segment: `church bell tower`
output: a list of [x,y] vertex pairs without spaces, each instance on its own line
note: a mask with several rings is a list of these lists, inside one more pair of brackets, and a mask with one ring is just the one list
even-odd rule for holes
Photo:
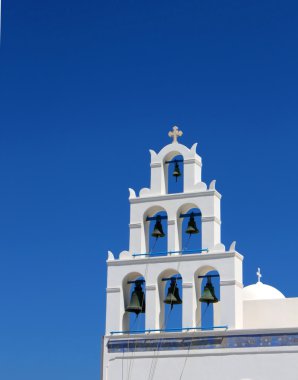
[[[107,380],[132,379],[139,380],[141,372],[144,379],[150,378],[152,371],[150,358],[157,352],[160,340],[172,338],[181,339],[209,332],[202,325],[201,305],[202,301],[213,308],[213,320],[209,329],[212,335],[216,331],[228,331],[242,328],[242,265],[243,257],[235,249],[235,241],[226,249],[221,240],[221,195],[216,189],[214,180],[208,185],[202,181],[202,160],[197,151],[197,143],[189,148],[179,142],[182,132],[176,126],[168,133],[172,141],[158,152],[150,149],[151,161],[151,175],[150,188],[143,188],[138,192],[129,188],[130,215],[129,234],[129,249],[121,252],[117,258],[109,251],[107,260],[106,319],[106,330],[103,342],[103,358],[102,379]],[[165,322],[165,309],[168,303],[171,307],[182,307],[182,328],[169,331]],[[187,235],[200,235],[200,246],[192,250],[185,248],[183,241],[183,220],[187,225]],[[169,182],[172,175],[183,184],[183,192],[169,192]],[[138,318],[143,317],[145,322],[142,329],[132,331],[131,316]],[[151,245],[152,238],[159,242],[162,238],[166,243],[166,249],[157,252]],[[214,277],[218,278],[220,300],[215,291],[213,285]],[[169,355],[174,357],[179,351],[170,351]],[[161,375],[156,372],[155,379],[162,379]],[[136,348],[145,347],[143,351]]]
[[106,316],[106,330],[102,342],[102,365],[101,380],[198,380],[297,380],[298,366],[298,298],[287,298],[275,288],[261,282],[261,272],[257,270],[258,282],[243,288],[242,277],[243,256],[236,251],[234,241],[227,250],[221,239],[221,196],[215,187],[215,180],[208,185],[202,181],[202,159],[196,152],[197,144],[189,148],[179,143],[183,133],[175,126],[169,133],[172,142],[157,153],[151,149],[151,188],[142,188],[139,192],[129,189],[130,215],[129,234],[129,249],[123,251],[116,257],[109,251],[107,263]]

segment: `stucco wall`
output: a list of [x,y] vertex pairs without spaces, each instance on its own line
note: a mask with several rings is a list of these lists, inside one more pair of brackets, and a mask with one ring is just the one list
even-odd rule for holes
[[131,336],[126,338],[118,337],[121,339],[106,337],[104,347],[106,353],[103,368],[104,379],[115,380],[123,379],[132,380],[162,380],[166,379],[179,380],[297,380],[298,369],[298,330],[290,332],[280,329],[266,332],[259,330],[247,333],[242,330],[218,333],[213,332],[189,334],[164,334],[159,338],[155,336],[135,338]]
[[[243,328],[275,328],[298,327],[298,298],[284,298],[286,299],[268,300],[252,300],[243,302]],[[297,378],[298,380],[298,373]]]

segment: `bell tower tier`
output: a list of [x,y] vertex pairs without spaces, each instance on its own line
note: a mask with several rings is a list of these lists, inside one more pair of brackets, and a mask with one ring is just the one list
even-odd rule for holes
[[218,271],[220,278],[220,301],[214,305],[214,326],[225,326],[231,329],[242,327],[242,306],[241,302],[242,282],[242,265],[243,257],[235,251],[216,253],[172,255],[160,257],[136,257],[132,259],[120,260],[108,260],[107,310],[106,319],[106,335],[118,331],[129,331],[129,326],[124,317],[129,301],[129,296],[126,292],[126,283],[127,279],[141,275],[145,278],[146,305],[145,330],[162,330],[165,316],[164,307],[164,285],[162,278],[171,276],[179,272],[182,278],[182,326],[186,328],[200,327],[201,311],[199,299],[201,295],[201,287],[202,281],[199,277],[213,270]]
[[130,242],[129,251],[131,254],[136,253],[146,253],[148,250],[148,227],[146,219],[160,211],[164,211],[167,213],[168,241],[168,252],[174,252],[182,250],[181,232],[182,220],[179,214],[184,214],[193,208],[197,208],[201,211],[202,235],[202,247],[211,251],[222,250],[221,239],[220,203],[221,195],[214,189],[204,189],[206,190],[179,194],[170,194],[130,198],[131,211],[130,212]]
[[[168,239],[168,251],[179,251],[182,249],[181,234],[181,229],[182,221],[179,215],[187,213],[191,208],[197,208],[201,211],[202,234],[202,247],[210,251],[222,250],[221,239],[221,231],[220,204],[221,196],[215,188],[215,181],[212,181],[208,189],[206,184],[201,181],[201,176],[202,162],[201,158],[196,152],[197,143],[189,149],[185,146],[179,143],[175,138],[172,143],[164,147],[158,154],[151,150],[151,188],[141,188],[138,197],[133,189],[129,189],[130,193],[130,237],[129,252],[132,254],[137,253],[146,253],[148,250],[148,218],[160,211],[165,211],[167,215]],[[175,156],[182,156],[183,167],[184,171],[183,180],[183,193],[168,194],[168,164],[172,161]],[[172,134],[176,135],[178,129],[174,126]]]

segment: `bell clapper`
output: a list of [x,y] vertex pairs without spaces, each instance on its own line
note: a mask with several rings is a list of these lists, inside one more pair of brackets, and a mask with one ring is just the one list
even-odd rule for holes
[[177,160],[173,161],[175,162],[175,166],[174,168],[173,175],[176,179],[176,183],[177,181],[179,176],[180,178],[181,174],[178,162]]

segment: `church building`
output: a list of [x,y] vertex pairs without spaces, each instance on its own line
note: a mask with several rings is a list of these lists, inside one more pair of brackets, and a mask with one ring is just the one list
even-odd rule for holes
[[257,270],[256,284],[243,287],[243,255],[236,250],[236,243],[231,241],[226,247],[221,240],[221,195],[216,189],[216,181],[207,184],[202,181],[202,158],[196,153],[197,143],[189,148],[178,142],[183,133],[176,126],[169,133],[172,142],[157,153],[151,149],[151,177],[150,188],[142,188],[139,192],[129,189],[130,216],[129,233],[129,248],[116,256],[109,251],[107,261],[106,328],[102,343],[101,380],[298,380],[298,298],[287,298],[275,288],[263,283],[260,269]]

